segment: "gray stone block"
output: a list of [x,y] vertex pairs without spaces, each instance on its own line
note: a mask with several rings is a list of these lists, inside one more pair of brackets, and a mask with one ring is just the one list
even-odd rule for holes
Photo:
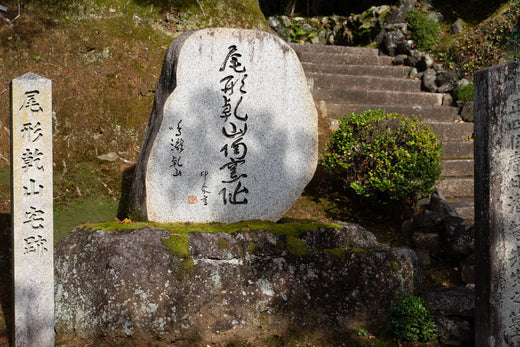
[[397,298],[414,291],[419,277],[417,256],[408,248],[373,247],[353,250],[342,248],[332,250],[339,240],[351,244],[350,236],[340,229],[323,229],[314,239],[315,246],[329,251],[311,250],[300,256],[291,251],[295,243],[304,241],[285,235],[274,235],[267,231],[238,231],[234,233],[189,233],[189,253],[182,257],[171,254],[160,240],[169,237],[169,231],[157,229],[129,230],[114,232],[76,228],[56,245],[56,331],[64,338],[69,336],[91,341],[99,338],[122,345],[134,345],[136,340],[148,343],[170,343],[189,346],[226,343],[248,339],[252,336],[264,338],[277,334],[282,335],[288,331],[300,335],[343,333],[369,324],[380,325],[385,323],[385,313]]

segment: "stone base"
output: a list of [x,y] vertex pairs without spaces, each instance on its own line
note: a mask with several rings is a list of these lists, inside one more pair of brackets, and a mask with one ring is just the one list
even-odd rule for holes
[[311,335],[343,332],[371,324],[382,324],[392,302],[404,294],[413,292],[417,278],[417,257],[412,250],[405,248],[391,248],[380,246],[371,233],[356,225],[343,224],[341,228],[323,228],[302,233],[297,236],[275,235],[267,231],[238,231],[234,233],[190,233],[186,236],[177,236],[177,242],[171,243],[170,232],[158,229],[127,230],[116,232],[76,228],[56,245],[56,329],[59,336],[72,336],[92,340],[103,337],[104,341],[143,340],[181,344],[230,342],[275,335]]

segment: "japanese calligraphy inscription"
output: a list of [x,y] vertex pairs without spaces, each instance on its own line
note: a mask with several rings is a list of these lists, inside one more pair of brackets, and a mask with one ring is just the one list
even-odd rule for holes
[[11,166],[12,210],[14,269],[14,308],[15,322],[14,337],[15,345],[40,346],[54,346],[54,290],[52,168],[52,106],[51,81],[30,72],[12,81],[11,88]]
[[275,35],[261,31],[218,28],[193,31],[183,34],[171,44],[167,52],[149,125],[136,169],[130,200],[133,209],[139,210],[150,220],[161,222],[189,221],[194,222],[232,222],[251,219],[278,220],[292,206],[314,174],[317,162],[317,113],[300,62],[292,49]]
[[518,107],[520,99],[520,63],[507,63],[479,71],[475,76],[476,97],[475,102],[475,199],[476,217],[475,226],[477,239],[476,244],[477,258],[476,289],[476,346],[520,346],[520,108]]

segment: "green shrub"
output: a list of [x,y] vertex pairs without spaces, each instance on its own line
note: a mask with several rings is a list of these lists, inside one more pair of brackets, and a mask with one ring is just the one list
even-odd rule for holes
[[459,100],[466,101],[470,101],[474,100],[474,87],[473,82],[469,82],[471,83],[460,86],[457,90],[457,99]]
[[288,29],[289,39],[290,37],[290,42],[300,43],[304,43],[307,39],[310,39],[316,36],[314,32],[313,34],[313,29],[309,30],[306,31],[301,28],[303,24],[304,23],[300,23],[296,22],[297,23],[291,23]]
[[431,129],[418,121],[416,117],[406,117],[395,113],[390,114],[380,110],[367,110],[360,114],[352,113],[339,119],[339,128],[333,133],[326,152],[322,160],[326,167],[335,171],[357,194],[368,197],[381,193],[394,200],[431,193],[433,186],[440,177],[441,169],[440,157],[442,148]]
[[422,298],[409,295],[406,295],[393,304],[387,316],[388,320],[388,328],[397,339],[401,341],[416,341],[427,342],[437,337],[435,324],[429,311],[424,306],[424,302]]
[[439,22],[434,19],[428,18],[426,14],[413,9],[408,13],[406,21],[409,25],[412,32],[412,37],[415,42],[416,47],[420,50],[426,51],[432,49],[440,40],[441,26]]

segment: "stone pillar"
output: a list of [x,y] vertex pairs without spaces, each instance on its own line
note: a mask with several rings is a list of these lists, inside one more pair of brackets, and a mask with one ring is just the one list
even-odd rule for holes
[[13,80],[11,84],[11,196],[13,236],[14,328],[14,346],[54,346],[54,281],[53,236],[52,125],[52,104],[51,81],[32,73],[28,73]]
[[475,74],[475,217],[476,243],[476,305],[475,314],[476,346],[520,346],[520,340],[520,63],[510,62],[482,70]]

